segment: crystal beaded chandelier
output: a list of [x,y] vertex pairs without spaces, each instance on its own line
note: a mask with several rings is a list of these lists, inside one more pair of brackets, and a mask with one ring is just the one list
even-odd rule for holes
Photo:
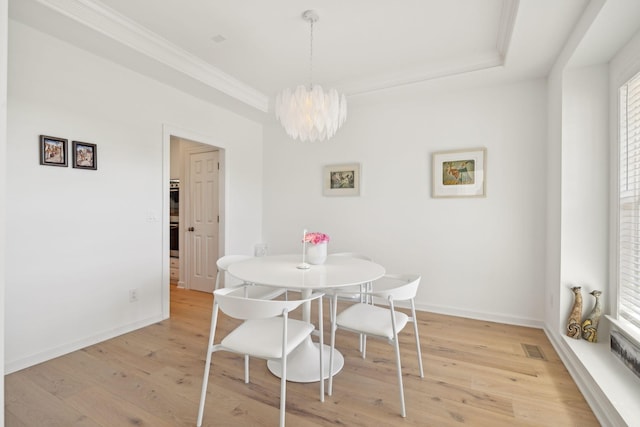
[[310,83],[308,88],[302,85],[297,86],[295,90],[285,89],[276,97],[275,106],[275,113],[289,136],[300,141],[312,141],[330,139],[346,120],[347,112],[347,106],[344,94],[340,95],[334,88],[325,93],[320,85],[313,85],[313,25],[319,18],[316,12],[312,10],[306,10],[301,17],[310,24]]

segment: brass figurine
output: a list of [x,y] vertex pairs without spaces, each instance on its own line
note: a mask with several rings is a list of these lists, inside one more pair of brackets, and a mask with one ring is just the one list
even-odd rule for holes
[[598,290],[593,290],[590,294],[595,297],[595,301],[594,306],[591,312],[583,322],[582,325],[582,337],[586,340],[590,342],[597,342],[597,330],[599,321],[602,314],[601,304],[599,296],[603,293]]
[[582,330],[581,326],[582,312],[582,303],[581,286],[576,286],[571,288],[574,294],[574,303],[568,320],[567,327],[567,336],[576,339],[580,339]]

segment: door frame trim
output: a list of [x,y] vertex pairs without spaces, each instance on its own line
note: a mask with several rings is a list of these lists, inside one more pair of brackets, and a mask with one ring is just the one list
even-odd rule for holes
[[171,136],[211,146],[219,151],[219,161],[220,165],[219,176],[219,211],[220,215],[219,230],[219,254],[226,254],[226,182],[225,163],[226,153],[225,146],[213,138],[205,135],[170,124],[162,124],[162,196],[162,258],[161,263],[162,267],[161,300],[162,319],[170,318],[170,265],[169,248],[170,244],[169,227],[169,188],[167,184],[170,179],[170,156]]

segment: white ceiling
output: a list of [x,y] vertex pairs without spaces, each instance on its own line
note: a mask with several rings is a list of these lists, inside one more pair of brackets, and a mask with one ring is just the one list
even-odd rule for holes
[[162,81],[203,97],[211,96],[228,97],[227,101],[264,112],[275,95],[281,89],[309,82],[309,26],[301,17],[303,10],[314,9],[321,17],[314,30],[313,83],[336,88],[351,96],[397,86],[417,83],[451,75],[498,67],[510,78],[532,78],[546,75],[570,32],[587,5],[589,0],[217,0],[38,0],[10,0],[10,17]]

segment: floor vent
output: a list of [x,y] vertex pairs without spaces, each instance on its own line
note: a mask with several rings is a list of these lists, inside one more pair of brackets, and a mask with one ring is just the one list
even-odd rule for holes
[[546,360],[546,358],[540,347],[535,345],[525,344],[521,344],[526,356],[533,359]]

